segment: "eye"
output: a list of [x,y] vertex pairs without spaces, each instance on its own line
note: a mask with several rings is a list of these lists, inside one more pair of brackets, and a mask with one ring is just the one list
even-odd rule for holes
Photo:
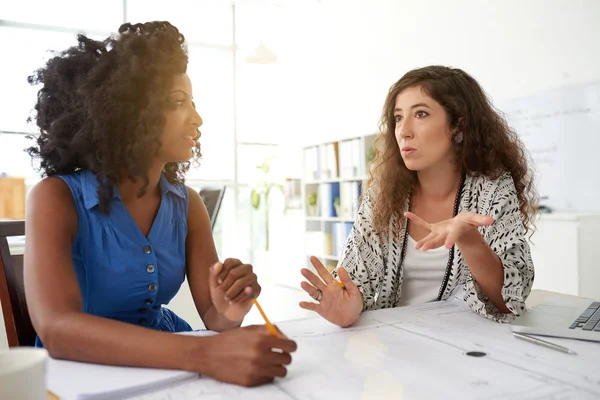
[[174,99],[175,104],[179,105],[180,106],[184,106],[185,104],[185,99]]
[[428,113],[422,110],[420,110],[415,113],[415,117],[419,118],[423,118],[429,115]]
[[401,122],[403,117],[400,115],[395,115],[394,118],[394,120],[396,123]]

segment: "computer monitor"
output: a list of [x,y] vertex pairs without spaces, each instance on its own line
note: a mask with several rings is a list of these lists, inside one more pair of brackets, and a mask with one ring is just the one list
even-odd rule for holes
[[211,228],[213,229],[216,222],[217,216],[219,212],[224,195],[226,187],[222,186],[223,187],[205,187],[200,190],[199,193],[207,209],[211,224]]

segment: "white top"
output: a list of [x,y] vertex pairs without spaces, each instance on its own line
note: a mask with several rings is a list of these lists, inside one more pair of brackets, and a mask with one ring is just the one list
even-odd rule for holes
[[404,268],[404,276],[400,300],[397,306],[404,306],[412,304],[420,304],[430,302],[436,300],[443,281],[444,274],[448,263],[449,250],[443,246],[425,252],[415,249],[416,241],[409,235],[407,235],[408,239],[406,249],[403,268]]

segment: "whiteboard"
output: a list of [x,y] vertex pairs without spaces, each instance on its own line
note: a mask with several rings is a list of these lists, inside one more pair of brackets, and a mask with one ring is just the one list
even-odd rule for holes
[[529,96],[495,103],[496,107],[504,113],[509,124],[519,135],[531,155],[535,172],[535,183],[540,196],[549,198],[540,202],[556,211],[567,212],[600,212],[600,83],[596,83],[559,88]]

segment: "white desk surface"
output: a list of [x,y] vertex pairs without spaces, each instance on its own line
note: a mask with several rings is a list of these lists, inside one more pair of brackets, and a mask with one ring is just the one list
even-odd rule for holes
[[[587,342],[564,339],[550,339],[577,351],[576,355],[567,354],[515,339],[508,326],[489,321],[475,314],[460,300],[413,306],[365,312],[353,327],[342,329],[318,318],[281,322],[278,328],[298,342],[298,349],[288,370],[288,376],[269,385],[251,389],[220,383],[208,378],[201,377],[133,398],[137,400],[186,399],[291,399],[295,400],[334,399],[486,399],[600,399],[600,343]],[[534,305],[550,292],[537,291],[532,294],[530,305]],[[466,354],[473,351],[482,352],[484,356],[476,357]]]

